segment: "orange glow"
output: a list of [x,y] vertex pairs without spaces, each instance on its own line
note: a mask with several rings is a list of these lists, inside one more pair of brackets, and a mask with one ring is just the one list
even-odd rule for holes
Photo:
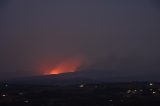
[[64,61],[59,64],[49,72],[46,74],[57,74],[69,72],[74,72],[78,70],[82,64],[82,59],[80,58],[71,58],[73,59],[68,59]]

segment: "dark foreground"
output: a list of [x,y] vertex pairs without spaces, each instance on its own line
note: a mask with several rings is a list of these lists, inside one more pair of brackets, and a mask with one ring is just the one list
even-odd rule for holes
[[142,106],[160,106],[160,84],[158,83],[151,83],[147,82],[143,83],[139,83],[133,82],[135,83],[121,83],[99,84],[81,84],[66,86],[46,86],[18,85],[14,85],[6,83],[1,83],[0,88],[0,106],[137,106],[135,105]]

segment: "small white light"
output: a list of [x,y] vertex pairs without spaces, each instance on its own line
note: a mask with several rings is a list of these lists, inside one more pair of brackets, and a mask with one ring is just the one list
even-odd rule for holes
[[7,96],[5,95],[7,94],[2,94],[3,97]]
[[85,86],[82,84],[78,87],[83,88]]
[[127,90],[127,93],[131,93],[132,91],[131,90]]
[[148,84],[151,86],[153,86],[153,83]]
[[26,103],[29,103],[29,101],[27,100],[23,101]]
[[152,94],[156,94],[155,90],[154,92],[153,90]]
[[149,89],[151,91],[154,89]]
[[131,92],[135,94],[137,91],[138,90],[134,90]]
[[140,92],[143,92],[143,89],[141,89]]
[[107,101],[111,102],[114,100],[111,99]]
[[17,94],[22,95],[23,95],[23,92],[20,92]]

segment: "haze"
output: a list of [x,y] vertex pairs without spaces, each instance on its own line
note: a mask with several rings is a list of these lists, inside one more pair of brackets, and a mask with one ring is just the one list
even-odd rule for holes
[[63,63],[67,59],[71,59],[75,57],[82,58],[83,60],[80,70],[105,70],[107,75],[112,71],[117,75],[121,74],[125,75],[132,74],[137,75],[141,74],[150,75],[160,75],[160,36],[160,4],[159,0],[0,0],[0,50],[1,48],[0,57],[0,78],[7,78],[27,76],[40,75],[46,71],[51,70],[59,64]]

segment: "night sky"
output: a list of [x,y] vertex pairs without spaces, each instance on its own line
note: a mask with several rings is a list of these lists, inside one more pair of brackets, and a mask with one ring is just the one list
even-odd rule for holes
[[108,75],[111,69],[113,71],[118,75],[120,73],[125,75],[130,74],[139,75],[137,74],[154,75],[160,75],[160,4],[159,0],[0,0],[0,72],[0,78],[7,78],[27,76],[37,75],[41,75],[46,71],[50,70],[61,63],[67,63],[68,60],[81,60],[82,62],[78,70],[105,70]]

